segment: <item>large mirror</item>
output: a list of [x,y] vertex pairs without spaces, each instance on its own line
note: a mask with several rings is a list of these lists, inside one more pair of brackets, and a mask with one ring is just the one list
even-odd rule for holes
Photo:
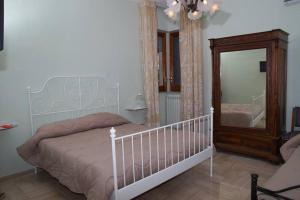
[[220,55],[220,60],[221,100],[221,125],[224,126],[248,128],[257,128],[266,129],[266,79],[267,63],[266,61],[267,49],[262,49],[244,50],[240,51],[222,52]]

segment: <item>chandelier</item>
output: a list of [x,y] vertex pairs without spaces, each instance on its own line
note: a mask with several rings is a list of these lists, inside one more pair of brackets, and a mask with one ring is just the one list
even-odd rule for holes
[[168,8],[164,11],[167,15],[169,17],[175,20],[176,19],[179,12],[180,12],[181,6],[187,11],[189,19],[194,20],[200,19],[203,15],[207,14],[211,15],[218,11],[220,7],[220,0],[167,0],[167,6]]

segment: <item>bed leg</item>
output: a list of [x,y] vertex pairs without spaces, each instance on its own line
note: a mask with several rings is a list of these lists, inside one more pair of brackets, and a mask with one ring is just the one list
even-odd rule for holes
[[118,186],[117,173],[116,154],[116,142],[115,140],[116,136],[116,132],[115,128],[111,128],[110,130],[111,136],[110,134],[111,139],[112,149],[112,159],[113,171],[114,187],[114,199],[117,200],[118,198],[118,193],[117,195],[118,190]]
[[210,143],[211,149],[210,166],[210,175],[212,178],[213,174],[213,153],[214,149],[213,140],[213,123],[214,109],[212,106],[210,109],[210,141],[211,139]]
[[256,174],[251,174],[251,200],[257,200],[257,187],[258,175]]
[[38,171],[37,167],[34,167],[34,174],[37,175]]
[[[213,155],[211,156],[211,158],[210,158],[210,177],[213,177]],[[213,154],[213,153],[212,153]]]

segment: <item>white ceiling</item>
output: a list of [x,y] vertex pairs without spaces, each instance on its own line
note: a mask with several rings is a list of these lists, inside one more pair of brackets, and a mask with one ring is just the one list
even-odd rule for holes
[[157,4],[159,6],[166,7],[166,0],[154,0]]
[[[165,8],[166,6],[166,0],[152,0],[156,2],[157,6]],[[139,2],[142,0],[130,0],[129,1]]]
[[154,0],[157,1],[157,5],[161,7],[166,8],[167,7],[166,0]]

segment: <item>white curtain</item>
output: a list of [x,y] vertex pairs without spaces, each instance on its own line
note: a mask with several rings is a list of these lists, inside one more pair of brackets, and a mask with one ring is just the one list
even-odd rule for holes
[[181,116],[182,120],[185,120],[197,117],[203,114],[203,76],[202,53],[202,37],[201,20],[192,20],[188,19],[187,12],[182,8],[180,15],[180,51],[181,73]]
[[158,79],[158,65],[157,42],[157,25],[156,6],[154,2],[150,0],[142,0],[139,6],[140,14],[140,28],[141,50],[141,56],[142,66],[144,70],[144,87],[145,99],[148,110],[147,115],[147,125],[152,126],[158,126],[160,121],[159,116],[159,102]]

